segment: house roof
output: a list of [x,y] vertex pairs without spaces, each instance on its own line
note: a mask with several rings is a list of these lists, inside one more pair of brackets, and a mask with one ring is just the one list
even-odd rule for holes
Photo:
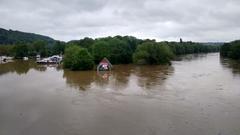
[[112,65],[106,57],[104,58],[103,58],[99,64],[100,65],[104,64],[108,64],[111,68],[112,66]]

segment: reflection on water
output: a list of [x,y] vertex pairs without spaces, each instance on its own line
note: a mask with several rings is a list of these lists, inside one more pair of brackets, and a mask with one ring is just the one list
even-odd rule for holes
[[77,135],[81,134],[86,135],[109,135],[116,134],[133,135],[137,134],[146,135],[157,135],[161,134],[170,135],[239,135],[240,115],[240,88],[239,84],[240,80],[239,63],[225,59],[220,59],[218,53],[212,53],[210,54],[188,55],[180,57],[180,60],[173,61],[171,66],[146,66],[124,65],[116,65],[111,72],[81,71],[71,71],[63,69],[59,66],[50,66],[38,65],[32,61],[17,61],[5,64],[0,64],[0,135]]
[[169,66],[143,66],[139,67],[136,67],[136,74],[138,77],[140,87],[141,86],[145,88],[146,89],[150,89],[156,86],[160,87],[167,78],[169,75],[170,77],[173,72],[173,67]]
[[173,73],[173,67],[167,66],[144,66],[124,65],[116,65],[114,70],[110,72],[109,71],[105,72],[87,71],[77,71],[79,72],[74,71],[64,70],[63,77],[66,78],[66,82],[70,87],[74,87],[84,91],[86,90],[95,89],[112,89],[115,91],[123,91],[126,89],[134,89],[137,91],[154,89],[156,87],[160,87],[160,86],[167,78],[167,77]]
[[99,75],[102,79],[106,80],[110,80],[109,79],[111,75],[111,71],[97,71],[98,77]]
[[18,74],[19,75],[26,74],[30,71],[29,70],[33,69],[37,71],[43,72],[47,70],[47,68],[52,67],[53,67],[57,70],[62,70],[61,67],[62,66],[54,65],[38,65],[35,61],[31,60],[27,61],[19,60],[15,60],[15,61],[7,63],[1,64],[0,65],[0,75],[2,75],[6,74],[10,72],[10,73],[14,73],[14,72]]
[[6,74],[10,72],[10,73],[14,73],[14,72],[18,74],[19,75],[23,74],[27,74],[30,69],[34,69],[38,71],[42,71],[42,72],[46,70],[47,67],[41,66],[37,66],[37,64],[33,61],[26,61],[20,60],[16,60],[13,62],[6,63],[4,64],[0,64],[0,75],[2,75]]
[[240,61],[233,60],[225,58],[220,58],[220,61],[222,65],[226,68],[231,70],[234,75],[239,74],[240,74]]
[[[135,89],[136,91],[154,89],[154,87],[160,86],[167,78],[167,77],[173,73],[173,67],[169,66],[146,66],[124,65],[116,65],[115,70],[108,72],[84,71],[75,71],[63,70],[60,66],[52,65],[39,65],[32,61],[27,61],[17,60],[14,62],[4,64],[0,64],[0,76],[9,73],[16,73],[19,75],[27,74],[31,69],[41,72],[46,72],[48,68],[54,67],[55,70],[63,72],[63,78],[66,79],[66,82],[69,86],[83,91],[91,89],[103,89],[105,88],[124,91],[122,90],[127,89]],[[131,83],[128,82],[131,81]]]
[[187,61],[198,60],[203,59],[207,57],[207,53],[199,53],[201,54],[196,54],[182,55],[175,58],[175,61]]
[[66,78],[66,83],[71,86],[69,87],[74,87],[84,91],[88,89],[93,81],[94,81],[96,77],[96,73],[91,71],[75,71],[75,72],[67,70],[64,70],[63,77]]
[[21,61],[16,60],[15,62],[11,62],[3,64],[0,64],[0,75],[7,74],[5,73],[11,72],[15,72],[20,75],[22,74],[26,74],[30,69],[31,68],[35,67],[33,66],[35,65],[31,62]]
[[[54,67],[58,71],[62,71],[64,76],[62,77],[66,79],[66,83],[70,86],[84,91],[88,89],[92,89],[93,87],[97,87],[101,88],[114,86],[114,88],[123,89],[130,85],[134,85],[138,86],[134,89],[150,89],[158,85],[161,85],[167,77],[173,73],[173,67],[169,66],[145,66],[123,65],[116,65],[115,70],[108,72],[85,71],[75,71],[63,70],[60,66],[52,65],[39,65],[32,61],[27,61],[17,60],[14,62],[4,64],[0,64],[0,76],[9,73],[16,73],[19,75],[26,74],[32,69],[37,71],[44,72],[49,68]],[[135,84],[129,84],[129,80],[132,83],[137,83]]]

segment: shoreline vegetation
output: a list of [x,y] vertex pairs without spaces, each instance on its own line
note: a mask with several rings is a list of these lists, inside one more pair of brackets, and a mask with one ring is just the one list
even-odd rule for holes
[[230,58],[236,60],[240,60],[240,40],[237,40],[229,43],[225,43],[225,44],[221,46],[220,50],[220,54],[223,58],[224,57]]
[[181,41],[179,42],[168,42],[166,41],[160,42],[153,40],[148,39],[144,40],[135,38],[137,37],[127,36],[117,36],[113,37],[109,37],[93,39],[91,38],[87,38],[66,42],[57,41],[53,44],[49,44],[43,41],[36,41],[32,43],[19,43],[12,45],[0,45],[0,55],[14,56],[15,58],[32,57],[32,58],[39,54],[41,57],[45,57],[58,54],[63,54],[64,56],[63,67],[72,70],[91,70],[100,62],[102,58],[106,57],[113,64],[128,64],[132,63],[136,64],[145,65],[171,64],[171,61],[179,55],[198,53],[218,52],[220,50],[220,46],[216,45],[206,45],[199,43],[195,43],[190,41],[186,42]]

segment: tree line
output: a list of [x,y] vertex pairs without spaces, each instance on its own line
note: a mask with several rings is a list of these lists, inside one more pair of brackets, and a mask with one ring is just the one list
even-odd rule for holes
[[112,64],[130,64],[128,63],[143,64],[153,65],[160,64],[170,64],[170,61],[174,59],[176,56],[181,55],[195,53],[218,52],[220,48],[219,46],[205,45],[199,43],[189,42],[157,42],[154,40],[145,39],[147,40],[138,39],[134,37],[130,36],[117,36],[113,37],[109,37],[101,38],[96,39],[86,38],[79,40],[68,42],[66,47],[64,61],[64,67],[69,68],[73,70],[86,70],[91,69],[97,64],[105,57],[109,59]]
[[64,42],[56,41],[54,44],[50,45],[46,42],[42,41],[36,41],[32,43],[27,44],[21,43],[14,45],[0,45],[0,55],[10,55],[19,58],[27,56],[35,56],[39,53],[42,57],[58,54],[64,54],[64,67],[69,68],[73,70],[86,70],[91,69],[97,64],[105,57],[113,64],[130,64],[128,63],[145,64],[153,65],[156,64],[169,64],[171,60],[175,58],[177,55],[181,55],[195,53],[200,53],[215,52],[219,51],[219,46],[205,45],[199,43],[189,42],[158,42],[154,40],[147,39],[145,40],[139,39],[135,37],[129,36],[117,36],[113,37],[109,37],[93,39],[91,38],[86,38],[79,40],[70,41],[66,43]]
[[240,57],[240,40],[238,40],[228,43],[226,43],[221,47],[220,52],[221,56],[230,58],[234,59],[238,59],[239,61]]

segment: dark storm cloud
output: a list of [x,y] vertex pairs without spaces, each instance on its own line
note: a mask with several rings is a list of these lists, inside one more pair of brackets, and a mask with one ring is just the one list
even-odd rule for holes
[[38,33],[50,36],[60,40],[66,40],[79,39],[86,36],[93,37],[98,37],[120,35],[132,35],[141,38],[155,38],[159,40],[177,40],[181,37],[186,40],[201,41],[230,41],[239,38],[240,32],[240,2],[237,0],[158,0],[0,0],[0,27],[8,29],[8,28],[30,32]]

